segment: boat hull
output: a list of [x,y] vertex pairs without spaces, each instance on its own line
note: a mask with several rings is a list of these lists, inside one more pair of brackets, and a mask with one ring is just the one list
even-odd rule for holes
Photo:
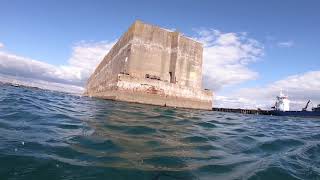
[[320,119],[320,111],[271,111],[271,115],[280,116],[288,116],[305,117],[319,117]]

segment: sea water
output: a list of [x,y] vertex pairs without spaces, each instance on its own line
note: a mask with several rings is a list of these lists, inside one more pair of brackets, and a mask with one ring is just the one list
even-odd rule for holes
[[320,179],[320,119],[265,116],[183,109],[177,109],[95,99],[57,92],[0,85],[0,179],[25,179],[29,180],[72,179],[127,179],[148,180],[169,179],[173,180],[196,179],[280,179]]

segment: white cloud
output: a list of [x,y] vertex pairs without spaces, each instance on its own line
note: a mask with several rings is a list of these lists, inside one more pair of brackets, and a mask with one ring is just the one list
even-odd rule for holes
[[72,55],[68,62],[69,62],[69,66],[66,66],[66,68],[70,68],[75,70],[75,71],[79,73],[79,77],[78,78],[83,82],[85,82],[89,77],[95,69],[98,64],[102,61],[103,57],[107,54],[114,44],[116,42],[109,42],[105,41],[97,42],[87,42],[83,41],[76,44],[73,48],[73,50]]
[[224,33],[214,29],[202,29],[197,31],[198,35],[195,39],[203,43],[204,45],[203,64],[204,86],[208,88],[212,89],[216,91],[226,86],[234,85],[242,82],[255,79],[258,77],[258,73],[248,68],[249,64],[254,62],[263,55],[263,46],[257,41],[248,37],[247,33]]
[[0,51],[0,73],[7,75],[11,75],[11,77],[23,77],[31,79],[49,82],[54,83],[59,83],[79,86],[83,86],[87,79],[94,70],[97,65],[107,53],[114,43],[102,41],[103,42],[81,42],[76,44],[73,48],[72,54],[66,65],[61,65],[57,66],[53,65],[29,58],[17,55],[3,51]]
[[3,43],[0,42],[0,48],[4,48],[5,47]]
[[294,42],[292,41],[285,41],[283,42],[278,42],[277,46],[278,45],[280,47],[288,48],[294,46]]
[[46,81],[32,78],[27,78],[23,77],[0,74],[0,82],[8,83],[12,83],[26,86],[33,87],[37,87],[39,88],[52,90],[71,93],[77,94],[81,94],[84,90],[84,88],[79,86],[72,85]]
[[214,96],[213,106],[216,107],[232,108],[253,109],[251,108],[255,109],[259,107],[261,107],[262,106],[257,104],[257,100],[251,98],[251,99],[241,97],[237,97],[230,95],[232,96],[226,96],[216,95],[218,96]]
[[[229,105],[233,105],[233,107],[242,108],[242,107],[255,108],[264,108],[268,109],[274,104],[275,98],[279,93],[281,89],[288,94],[291,101],[291,106],[293,110],[301,110],[301,109],[309,99],[312,101],[314,106],[320,102],[320,71],[310,71],[302,74],[292,75],[264,86],[252,88],[244,88],[237,91],[232,92],[228,98],[217,98],[217,102],[216,106],[223,107],[229,107]],[[239,103],[231,103],[234,101]]]

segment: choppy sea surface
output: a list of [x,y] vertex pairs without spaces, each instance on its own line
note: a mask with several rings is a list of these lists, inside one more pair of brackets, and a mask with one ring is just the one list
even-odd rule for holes
[[113,179],[161,180],[216,179],[264,179],[268,180],[301,179],[320,179],[320,119],[314,119],[250,115],[194,110],[176,109],[102,100],[94,99],[62,93],[0,85],[0,179],[25,179],[29,180],[72,179]]

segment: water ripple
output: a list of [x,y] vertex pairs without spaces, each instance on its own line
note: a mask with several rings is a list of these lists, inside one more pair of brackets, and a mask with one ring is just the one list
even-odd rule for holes
[[0,85],[0,179],[155,179],[281,179],[320,179],[320,120],[313,119],[249,115],[193,110],[167,108],[95,99],[62,93],[39,90],[34,90]]

